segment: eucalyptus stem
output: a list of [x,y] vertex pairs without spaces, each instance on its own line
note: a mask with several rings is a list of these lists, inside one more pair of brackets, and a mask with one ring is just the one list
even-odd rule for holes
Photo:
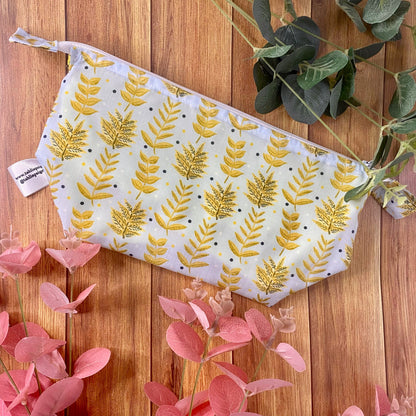
[[251,24],[256,28],[259,29],[259,28],[254,18],[250,16],[247,12],[235,3],[234,2],[233,0],[226,0],[227,3],[233,8],[237,11]]
[[23,304],[21,294],[19,280],[17,276],[15,279],[15,280],[18,297],[19,305],[20,309],[26,337],[28,337],[29,336],[25,317],[23,308]]
[[182,399],[183,387],[185,375],[185,372],[187,365],[188,360],[184,359],[182,371],[181,377],[181,381],[180,384],[178,397],[180,401]]
[[385,121],[388,122],[392,121],[386,117],[367,104],[359,100],[362,106],[371,111],[372,113],[381,118]]

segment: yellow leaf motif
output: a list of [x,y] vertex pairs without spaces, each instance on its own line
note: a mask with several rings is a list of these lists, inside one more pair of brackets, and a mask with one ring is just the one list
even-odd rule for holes
[[150,91],[149,89],[142,87],[148,83],[148,77],[144,76],[146,73],[134,67],[130,66],[130,73],[128,74],[128,78],[130,82],[126,81],[125,86],[126,89],[121,91],[120,93],[123,99],[128,103],[123,111],[127,111],[130,105],[139,106],[147,102],[137,97],[141,97]]
[[173,190],[171,191],[172,199],[167,198],[166,203],[167,201],[168,208],[165,204],[160,207],[167,218],[167,221],[164,220],[161,214],[155,213],[156,220],[161,227],[166,230],[166,234],[172,230],[181,230],[186,228],[186,225],[180,222],[187,216],[183,214],[188,208],[187,204],[191,200],[189,195],[192,195],[192,191],[190,191],[193,185],[189,185],[185,186],[181,179],[179,182],[179,186],[176,186],[176,192]]
[[241,176],[244,173],[240,170],[246,163],[240,160],[246,153],[243,149],[246,143],[245,141],[239,141],[235,142],[228,136],[228,146],[226,150],[227,155],[224,156],[224,164],[221,164],[221,169],[227,176],[224,183],[231,177],[233,178]]
[[313,254],[308,255],[308,262],[305,257],[303,264],[306,270],[305,274],[300,268],[296,268],[297,275],[305,284],[317,282],[324,279],[323,275],[326,271],[325,267],[328,263],[327,259],[331,254],[334,247],[333,243],[336,239],[326,240],[322,234],[319,241],[317,241],[317,245],[313,247]]
[[86,141],[88,134],[87,130],[82,129],[84,121],[82,121],[74,127],[70,124],[68,120],[65,120],[64,125],[58,124],[59,128],[59,132],[51,130],[51,144],[47,146],[52,153],[63,161],[79,157],[86,151],[82,148],[88,145]]
[[313,221],[323,230],[331,234],[343,231],[347,225],[350,218],[348,217],[349,211],[348,205],[344,203],[344,199],[340,198],[336,205],[333,200],[328,197],[328,202],[322,201],[323,207],[316,207],[315,209],[316,217]]
[[140,197],[142,193],[149,194],[157,190],[157,188],[153,185],[161,178],[154,175],[159,169],[158,163],[159,157],[154,155],[149,157],[140,150],[140,158],[142,162],[138,161],[139,172],[137,169],[135,172],[136,178],[130,179],[133,185],[139,192],[136,198],[136,200]]
[[57,195],[54,195],[57,191],[59,189],[54,186],[59,183],[60,179],[57,179],[63,172],[59,170],[63,165],[62,163],[54,165],[48,160],[47,161],[47,166],[45,166],[45,170],[48,176],[49,180],[50,191],[53,199],[57,199]]
[[242,132],[242,131],[246,131],[256,129],[258,128],[258,125],[251,123],[247,123],[248,119],[243,117],[241,123],[238,122],[236,117],[233,114],[229,113],[229,118],[231,123],[235,129],[239,130],[239,134],[241,138]]
[[96,56],[95,60],[88,54],[87,53],[82,51],[81,53],[87,64],[94,68],[94,73],[96,73],[96,68],[105,67],[111,66],[115,63],[111,61],[106,59],[100,59],[106,55],[96,52],[95,55]]
[[344,250],[346,255],[346,257],[342,259],[342,260],[346,266],[348,268],[352,260],[353,248],[351,244],[351,246],[347,245],[346,245]]
[[345,158],[338,155],[339,162],[337,165],[337,170],[334,171],[334,177],[330,181],[333,187],[338,190],[336,197],[337,198],[340,192],[346,192],[354,188],[354,186],[349,184],[359,177],[351,174],[355,171],[355,166],[351,160]]
[[197,114],[197,122],[193,124],[194,131],[198,134],[198,139],[197,137],[196,143],[198,143],[201,137],[206,138],[210,138],[216,134],[212,129],[220,123],[219,121],[211,119],[218,114],[218,110],[215,105],[206,100],[203,97],[201,100],[204,106],[200,105],[199,107],[200,113]]
[[236,193],[231,189],[233,184],[229,184],[225,189],[217,182],[215,187],[211,185],[212,193],[205,191],[204,196],[206,205],[202,205],[202,206],[208,214],[216,218],[216,220],[221,219],[232,216],[235,212],[234,208],[236,205],[235,201],[236,199]]
[[302,234],[295,232],[300,226],[300,222],[296,221],[299,219],[299,213],[295,212],[290,213],[283,209],[282,212],[283,216],[282,221],[283,228],[280,228],[280,235],[276,237],[277,243],[282,247],[281,255],[285,249],[288,250],[293,250],[300,246],[294,242],[302,236]]
[[174,120],[175,122],[178,118],[177,114],[181,111],[177,107],[182,103],[178,102],[174,103],[168,96],[167,101],[163,103],[163,108],[159,109],[159,117],[155,116],[153,117],[154,123],[148,123],[149,129],[155,139],[152,139],[148,133],[142,130],[142,137],[146,144],[153,149],[154,153],[156,153],[156,149],[170,148],[174,145],[165,140],[173,135],[172,131],[175,127]]
[[127,249],[124,247],[127,246],[127,242],[121,243],[121,244],[117,242],[116,238],[114,236],[113,241],[114,245],[110,243],[109,246],[110,249],[119,253],[121,253],[123,254],[127,252]]
[[158,256],[163,256],[169,250],[164,246],[168,240],[166,238],[162,238],[156,239],[150,233],[148,236],[149,243],[151,243],[146,245],[148,253],[144,253],[144,258],[148,263],[153,264],[157,266],[160,266],[166,262],[167,262],[167,259]]
[[119,211],[113,208],[111,210],[112,223],[107,223],[115,233],[123,238],[137,236],[135,235],[140,235],[143,230],[142,226],[145,224],[144,218],[145,216],[145,211],[141,209],[141,205],[142,201],[140,201],[133,207],[126,199],[124,205],[118,202],[120,209]]
[[217,231],[215,230],[216,222],[209,224],[204,218],[202,225],[199,225],[199,232],[194,230],[195,239],[189,239],[189,245],[185,244],[184,248],[189,257],[189,260],[182,252],[177,252],[178,258],[183,265],[188,268],[190,274],[192,268],[196,268],[208,266],[208,263],[200,260],[210,255],[208,251],[211,247],[210,243],[213,239],[213,235]]
[[223,272],[224,273],[220,273],[220,275],[221,279],[217,281],[217,285],[222,289],[224,289],[228,287],[230,291],[235,291],[241,288],[237,285],[241,279],[241,278],[238,273],[242,272],[240,268],[233,268],[231,269],[224,264],[222,268]]
[[91,201],[93,206],[95,200],[105,199],[114,196],[110,193],[106,192],[98,192],[113,186],[108,182],[115,177],[111,173],[117,169],[114,167],[118,162],[117,157],[120,153],[110,154],[106,147],[104,153],[101,153],[99,159],[95,160],[96,169],[89,167],[90,175],[84,174],[84,177],[88,185],[92,187],[91,191],[88,190],[86,186],[78,182],[77,185],[79,190],[83,196]]
[[75,100],[71,100],[71,105],[78,114],[75,118],[76,121],[81,114],[84,115],[89,115],[93,114],[98,111],[91,107],[101,101],[100,99],[90,96],[96,95],[100,91],[100,87],[97,86],[101,78],[88,78],[83,74],[81,72],[80,79],[81,83],[78,83],[78,88],[80,92],[75,92]]
[[404,191],[404,193],[406,197],[405,201],[400,205],[401,213],[402,216],[405,217],[410,215],[416,213],[416,200],[415,196],[410,193],[411,192]]
[[254,297],[254,300],[261,304],[263,304],[267,306],[268,306],[268,305],[270,298],[271,297],[262,297],[258,294],[257,294],[255,299]]
[[76,236],[81,239],[86,239],[95,234],[90,231],[85,231],[93,226],[94,221],[90,220],[94,212],[89,210],[82,212],[78,211],[74,206],[72,209],[72,213],[75,218],[71,218],[71,223],[74,228],[78,230]]
[[126,147],[130,147],[133,142],[132,138],[138,135],[136,133],[137,124],[136,120],[131,119],[133,113],[132,111],[123,117],[116,109],[114,115],[108,112],[109,118],[108,120],[101,118],[101,133],[98,133],[99,137],[108,145],[115,149]]
[[254,181],[247,180],[248,193],[245,194],[251,203],[255,205],[259,208],[273,205],[275,201],[275,197],[277,194],[277,181],[273,179],[274,172],[270,173],[267,178],[259,171],[257,176],[253,174]]
[[287,156],[290,152],[284,148],[289,144],[289,140],[283,137],[287,136],[280,137],[283,135],[275,131],[271,131],[275,137],[270,136],[270,141],[271,145],[268,145],[267,148],[268,152],[263,154],[264,160],[269,164],[268,168],[266,172],[267,174],[272,167],[276,168],[284,165],[286,162],[282,160],[285,156]]
[[173,165],[177,172],[188,180],[202,177],[205,173],[205,169],[208,165],[205,163],[208,158],[208,154],[204,151],[204,147],[205,143],[202,143],[196,150],[192,144],[188,143],[188,146],[186,147],[182,144],[183,153],[176,151],[175,156],[177,164]]
[[191,93],[177,86],[176,86],[164,81],[162,81],[168,91],[173,94],[177,97],[183,97],[187,95],[191,95]]
[[[251,211],[248,215],[248,218],[244,219],[245,226],[240,226],[241,233],[235,232],[235,235],[237,243],[232,242],[234,241],[229,240],[229,246],[234,255],[238,257],[241,264],[242,258],[255,256],[260,253],[251,248],[259,244],[258,238],[262,236],[260,231],[263,227],[262,223],[266,220],[262,218],[266,211],[260,212],[256,212],[253,207]],[[239,249],[238,246],[242,246]]]
[[315,156],[322,156],[329,153],[329,152],[319,147],[315,146],[312,144],[301,142],[302,146],[308,151]]
[[278,292],[280,292],[286,287],[285,283],[288,279],[287,276],[290,270],[284,264],[285,258],[283,258],[276,264],[273,259],[269,257],[268,261],[263,260],[264,268],[256,265],[256,273],[257,279],[253,281],[256,285],[258,289],[265,293],[267,295]]

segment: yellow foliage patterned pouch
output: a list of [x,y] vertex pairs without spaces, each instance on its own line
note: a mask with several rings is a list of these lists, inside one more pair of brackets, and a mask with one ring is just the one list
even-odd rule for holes
[[70,70],[63,80],[53,112],[48,120],[36,155],[49,177],[51,192],[65,229],[75,228],[81,238],[153,264],[224,287],[268,305],[273,305],[285,296],[347,268],[350,262],[359,213],[367,197],[345,203],[344,194],[368,178],[362,165],[336,153],[310,143],[227,106],[180,87],[160,77],[89,46],[67,42],[50,42],[28,34],[20,29],[11,37],[12,41],[70,54]]

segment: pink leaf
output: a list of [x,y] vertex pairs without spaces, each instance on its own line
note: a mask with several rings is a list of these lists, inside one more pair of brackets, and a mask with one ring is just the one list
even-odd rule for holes
[[225,362],[215,362],[216,365],[241,388],[244,390],[248,381],[248,375],[239,367],[233,364]]
[[[241,404],[245,398],[243,390],[233,381],[227,376],[221,375],[214,378],[211,383],[209,389],[209,398],[211,406],[216,416],[228,416],[233,412],[239,411]],[[246,410],[244,406],[244,408],[240,410]]]
[[381,415],[385,415],[389,414],[391,407],[391,403],[384,389],[377,385],[375,386],[376,390],[376,414],[377,416]]
[[9,329],[9,314],[5,311],[4,311],[0,313],[0,345],[2,344],[6,337]]
[[144,386],[144,391],[147,396],[151,402],[158,406],[166,405],[170,405],[172,406],[176,404],[178,400],[176,395],[169,389],[165,386],[157,382],[147,382]]
[[[15,348],[17,344],[22,338],[26,337],[25,331],[23,322],[18,324],[11,326],[5,339],[3,342],[2,346],[10,355],[14,356]],[[26,322],[29,337],[30,336],[36,336],[40,337],[49,338],[49,336],[43,328],[37,324],[30,322]]]
[[32,416],[50,416],[68,407],[78,399],[82,392],[84,384],[82,380],[75,377],[70,377],[59,381],[52,385],[41,394],[32,411]]
[[159,295],[159,302],[162,308],[166,314],[170,317],[174,319],[178,319],[183,321],[186,323],[190,323],[195,320],[196,316],[193,310],[189,304],[175,299],[170,299]]
[[356,406],[350,406],[350,407],[346,409],[342,415],[343,416],[364,416],[364,414],[361,409],[360,409]]
[[32,362],[26,372],[23,389],[22,387],[18,390],[21,391],[16,396],[7,409],[11,410],[22,403],[27,403],[28,395],[31,394],[31,383],[33,386],[34,376],[33,378],[35,367],[35,366]]
[[[7,402],[10,402],[14,400],[17,394],[8,377],[6,373],[2,373],[0,376],[0,399],[1,399]],[[16,384],[19,390],[21,390],[24,388],[27,374],[27,370],[10,370],[9,372],[11,376]],[[28,394],[32,394],[37,391],[37,386],[36,381],[33,377],[27,390]]]
[[219,336],[223,339],[229,342],[249,342],[252,338],[250,329],[246,321],[240,318],[236,317],[222,317],[219,321]]
[[39,372],[45,376],[57,380],[59,380],[67,377],[66,366],[65,362],[60,353],[56,349],[50,353],[44,355],[36,359],[36,366]]
[[262,416],[257,413],[247,412],[240,412],[236,413],[232,413],[230,416]]
[[192,361],[199,362],[201,361],[201,357],[204,350],[204,346],[202,341],[196,332],[186,324],[180,321],[178,321],[171,324],[168,328],[166,334],[166,339],[169,346],[178,356]]
[[176,407],[169,405],[161,405],[163,406],[159,407],[156,413],[156,416],[182,416],[182,414]]
[[210,350],[207,355],[206,359],[209,359],[220,354],[238,349],[248,345],[248,342],[244,342],[242,343],[229,343],[217,346]]
[[23,338],[19,341],[15,348],[15,357],[17,361],[22,362],[28,362],[33,361],[40,357],[53,351],[66,343],[66,341],[52,339],[48,339],[43,337],[33,336]]
[[[195,394],[192,406],[193,406],[193,410],[208,401],[209,397],[208,392],[208,390],[203,390],[205,391],[198,392]],[[180,410],[182,415],[183,414],[188,414],[190,410],[190,405],[192,396],[187,396],[181,400],[176,403],[176,408]]]
[[273,328],[269,321],[265,318],[263,314],[256,309],[253,308],[245,312],[245,318],[248,325],[252,333],[256,339],[265,344],[271,337],[273,333]]
[[279,355],[290,365],[294,368],[294,370],[298,372],[302,372],[306,370],[306,365],[303,359],[299,353],[290,345],[286,343],[280,343],[274,351]]
[[192,415],[195,416],[215,416],[214,412],[211,407],[209,401],[207,401],[198,406],[193,408]]
[[0,400],[0,416],[12,416],[7,407],[5,403],[1,398]]
[[262,380],[257,380],[246,385],[246,390],[250,392],[249,397],[259,393],[279,388],[292,386],[292,383],[283,380],[275,379],[260,379]]
[[216,316],[211,307],[200,299],[195,299],[189,303],[190,307],[192,308],[196,315],[203,328],[206,330],[209,328],[211,328],[216,318]]
[[73,376],[80,378],[85,378],[90,376],[98,372],[105,367],[108,362],[110,358],[111,352],[109,349],[103,348],[94,348],[85,352],[75,361],[74,366],[74,371]]
[[26,247],[11,248],[3,252],[0,256],[0,273],[2,273],[6,276],[9,276],[15,279],[17,274],[21,274],[29,272],[39,261],[41,256],[41,252],[39,247],[37,243],[33,241]]

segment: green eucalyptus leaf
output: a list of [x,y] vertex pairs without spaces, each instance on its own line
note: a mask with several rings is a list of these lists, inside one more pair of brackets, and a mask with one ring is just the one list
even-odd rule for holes
[[388,156],[391,147],[392,139],[393,139],[392,135],[388,134],[389,135],[384,135],[380,137],[379,144],[372,162],[371,169],[375,168],[378,164],[382,165],[384,163]]
[[356,5],[359,5],[357,4],[361,3],[362,0],[349,0],[351,4],[352,3]]
[[284,3],[284,8],[285,12],[289,13],[293,18],[294,19],[298,18],[293,5],[292,0],[285,0]]
[[408,74],[400,74],[396,78],[396,82],[397,86],[396,90],[393,96],[389,107],[389,111],[392,117],[397,118],[403,117],[411,111],[414,106],[416,99],[416,84],[412,76]]
[[281,95],[283,103],[288,113],[294,120],[307,124],[313,124],[317,119],[292,92],[293,89],[314,112],[319,118],[324,112],[329,103],[330,97],[330,91],[328,82],[326,79],[320,82],[311,88],[307,90],[302,89],[297,82],[297,74],[290,74],[285,79],[289,87],[284,84],[282,86]]
[[412,118],[404,121],[395,122],[397,123],[391,125],[391,130],[399,134],[408,134],[414,132],[416,129],[416,118]]
[[[314,21],[310,18],[306,16],[301,16],[296,19],[290,24],[278,28],[274,35],[281,41],[285,44],[293,44],[295,49],[305,45],[312,45],[315,50],[314,58],[319,50],[320,40],[314,36],[320,36],[320,32],[319,28]],[[304,30],[313,34],[306,33]],[[297,28],[300,27],[301,29]]]
[[305,45],[296,49],[291,53],[287,55],[279,62],[275,68],[276,72],[281,73],[287,73],[293,70],[297,70],[299,64],[303,61],[309,61],[314,57],[315,53],[315,48],[310,45]]
[[342,87],[343,82],[343,78],[341,76],[341,78],[331,91],[330,96],[329,108],[330,114],[333,119],[337,119],[336,118],[338,114],[338,106],[339,104]]
[[271,14],[269,0],[253,0],[253,16],[258,26],[263,37],[269,42],[273,45],[276,44],[274,33],[273,29],[271,25]]
[[347,0],[336,0],[336,3],[352,21],[356,26],[360,32],[365,32],[367,29],[365,25],[362,20],[360,15],[352,2]]
[[406,1],[402,1],[397,9],[390,18],[382,22],[374,24],[372,27],[372,32],[374,36],[381,40],[387,41],[394,37],[398,33],[405,16],[408,11],[410,7],[410,2]]
[[386,42],[378,42],[359,49],[354,50],[354,55],[358,57],[360,57],[364,59],[368,59],[376,55],[383,47],[385,43]]
[[269,113],[280,106],[282,102],[280,95],[281,81],[276,77],[272,82],[259,91],[256,97],[255,102],[255,109],[258,113],[263,114]]
[[253,58],[277,58],[282,56],[286,54],[292,47],[292,45],[275,45],[275,46],[260,48],[255,48],[254,50],[255,54],[254,54]]
[[301,66],[307,70],[298,76],[298,82],[301,87],[306,90],[311,88],[318,83],[330,75],[344,68],[347,63],[348,65],[349,59],[346,54],[340,51],[336,50],[331,52],[324,56],[318,59],[311,64],[308,63]]
[[371,176],[367,181],[360,185],[346,192],[345,196],[344,197],[345,202],[349,202],[350,200],[359,199],[365,195],[373,188],[374,180]]
[[415,66],[413,67],[412,67],[406,70],[401,71],[402,74],[408,74],[412,72],[416,71],[416,66]]
[[415,50],[416,48],[416,25],[412,27],[411,32],[412,30],[412,36]]
[[273,78],[273,77],[264,67],[261,62],[262,61],[257,61],[253,67],[253,77],[256,85],[257,91],[259,91],[272,82]]
[[413,154],[412,152],[409,152],[405,153],[396,158],[385,167],[389,169],[390,169],[395,166],[400,164],[401,163],[407,161],[411,156],[412,158]]
[[363,13],[363,20],[369,24],[373,24],[383,22],[390,18],[393,14],[398,8],[402,0],[368,0],[364,8]]
[[342,101],[347,100],[352,97],[355,91],[355,81],[356,69],[354,61],[355,60],[349,59],[348,62],[342,70],[337,74],[337,79],[340,75],[343,79],[341,94],[340,99]]

